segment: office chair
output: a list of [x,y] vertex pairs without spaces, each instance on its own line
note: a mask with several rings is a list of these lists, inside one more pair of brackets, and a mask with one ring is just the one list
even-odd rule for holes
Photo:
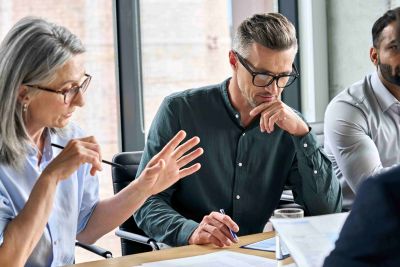
[[111,252],[95,245],[90,245],[82,243],[78,241],[76,241],[75,244],[76,247],[80,247],[93,253],[105,258],[111,258],[113,257]]
[[[138,227],[132,215],[131,217],[122,224],[116,232],[116,235],[121,238],[121,249],[122,255],[127,255],[155,250],[159,250],[160,248],[155,240],[146,236],[144,232]],[[122,152],[115,155],[112,161],[115,163],[121,164],[127,168],[126,170],[112,166],[112,175],[114,195],[124,188],[135,179],[138,168],[143,152],[141,151],[136,151],[134,152]]]

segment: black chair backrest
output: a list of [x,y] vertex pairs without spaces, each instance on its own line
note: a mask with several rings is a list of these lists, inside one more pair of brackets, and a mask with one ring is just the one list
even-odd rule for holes
[[[113,159],[113,162],[123,165],[128,169],[125,170],[120,168],[112,167],[112,175],[114,194],[119,192],[135,179],[136,174],[138,169],[143,152],[141,151],[137,151],[133,152],[124,152],[116,154]],[[145,245],[127,240],[121,238],[121,249],[122,255],[127,255],[144,252],[150,251],[152,250],[150,246]],[[138,227],[132,215],[131,217],[122,224],[119,228],[126,231],[137,234],[144,235],[145,237],[145,233],[140,229]]]
[[309,123],[310,127],[311,127],[313,132],[316,136],[319,144],[323,146],[321,147],[324,147],[324,122],[322,121],[318,121],[320,122],[315,122]]

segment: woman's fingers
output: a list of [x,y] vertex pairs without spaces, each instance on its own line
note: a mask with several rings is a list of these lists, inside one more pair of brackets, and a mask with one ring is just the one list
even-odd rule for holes
[[181,130],[161,149],[161,151],[154,156],[153,157],[149,162],[147,166],[152,166],[157,163],[160,159],[166,156],[170,156],[174,151],[177,146],[183,141],[186,136],[186,132],[182,130]]
[[201,168],[201,164],[199,163],[197,163],[187,168],[181,169],[179,172],[179,178],[183,178],[192,174],[196,172]]
[[80,140],[85,147],[92,150],[97,152],[99,156],[99,161],[103,160],[102,159],[101,147],[100,146],[94,136],[89,136],[87,137],[86,137],[78,139],[76,140]]
[[81,164],[88,163],[92,165],[91,169],[90,171],[91,175],[95,175],[96,171],[102,171],[102,167],[101,162],[99,159],[99,154],[95,151],[92,150],[85,147],[81,148],[79,153],[78,156],[80,158],[80,162]]
[[102,171],[100,147],[93,137],[84,137],[86,138],[76,139],[70,140],[63,150],[56,158],[54,164],[60,168],[66,169],[62,172],[66,175],[76,170],[81,164],[88,163],[92,165],[90,172],[91,175],[95,175],[96,171]]
[[186,132],[182,130],[180,130],[164,147],[161,151],[160,155],[161,154],[166,153],[172,153],[176,148],[184,139],[186,136]]
[[95,175],[96,171],[100,171],[103,170],[101,163],[101,156],[100,147],[93,136],[88,136],[90,137],[86,137],[69,141],[68,143],[58,157],[64,157],[68,160],[74,161],[78,160],[76,168],[78,168],[80,164],[88,163],[92,165],[90,172],[91,175]]
[[173,158],[178,159],[180,158],[187,152],[195,146],[200,143],[200,138],[199,138],[196,136],[190,139],[183,144],[176,148],[172,155]]
[[182,157],[182,156],[197,145],[199,144],[200,140],[197,136],[193,137],[181,145],[179,145],[184,139],[186,136],[186,132],[181,129],[163,148],[163,149],[150,160],[147,166],[149,167],[153,166],[161,159],[165,159],[167,165],[169,165],[171,160],[177,162],[180,168],[182,167],[199,156],[204,152],[197,150],[193,155],[191,152],[189,157],[186,156]]
[[204,152],[205,151],[201,148],[197,148],[197,149],[188,154],[181,157],[177,162],[178,167],[181,168],[185,166],[190,162],[202,155]]

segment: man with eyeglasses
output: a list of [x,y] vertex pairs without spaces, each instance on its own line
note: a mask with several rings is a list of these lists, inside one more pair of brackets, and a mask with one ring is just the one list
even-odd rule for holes
[[[284,186],[290,186],[293,190],[295,201],[303,207],[307,215],[312,215],[339,212],[341,208],[341,189],[338,181],[332,171],[330,162],[324,155],[309,127],[300,114],[281,101],[281,94],[299,75],[293,63],[297,50],[297,41],[294,27],[282,14],[270,13],[255,15],[241,23],[237,30],[232,49],[229,53],[229,60],[232,70],[232,77],[219,84],[173,94],[164,100],[152,124],[138,173],[139,175],[149,159],[159,151],[168,138],[181,129],[200,137],[205,153],[199,160],[202,166],[199,172],[160,193],[149,198],[135,215],[136,222],[147,234],[158,241],[171,245],[202,244],[212,243],[219,247],[228,246],[237,241],[229,230],[245,235],[260,232],[278,204]],[[219,213],[219,209],[225,209],[226,215]]]

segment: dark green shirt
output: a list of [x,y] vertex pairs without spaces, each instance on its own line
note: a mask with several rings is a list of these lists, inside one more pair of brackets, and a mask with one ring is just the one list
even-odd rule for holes
[[185,130],[188,138],[200,136],[200,146],[204,148],[204,153],[198,160],[202,166],[198,172],[180,181],[160,194],[150,197],[136,213],[135,218],[139,226],[150,236],[158,241],[174,246],[187,244],[191,235],[205,215],[222,208],[240,227],[239,236],[260,232],[279,202],[281,194],[285,185],[291,186],[296,202],[304,207],[306,214],[312,215],[329,213],[341,211],[342,198],[340,185],[332,170],[330,161],[323,153],[312,132],[303,137],[295,137],[277,127],[271,134],[260,132],[258,117],[247,128],[242,127],[239,112],[234,109],[228,99],[227,80],[220,84],[177,93],[165,98],[151,126],[143,156],[138,172],[139,175],[150,159],[161,150],[166,143],[181,129]]

